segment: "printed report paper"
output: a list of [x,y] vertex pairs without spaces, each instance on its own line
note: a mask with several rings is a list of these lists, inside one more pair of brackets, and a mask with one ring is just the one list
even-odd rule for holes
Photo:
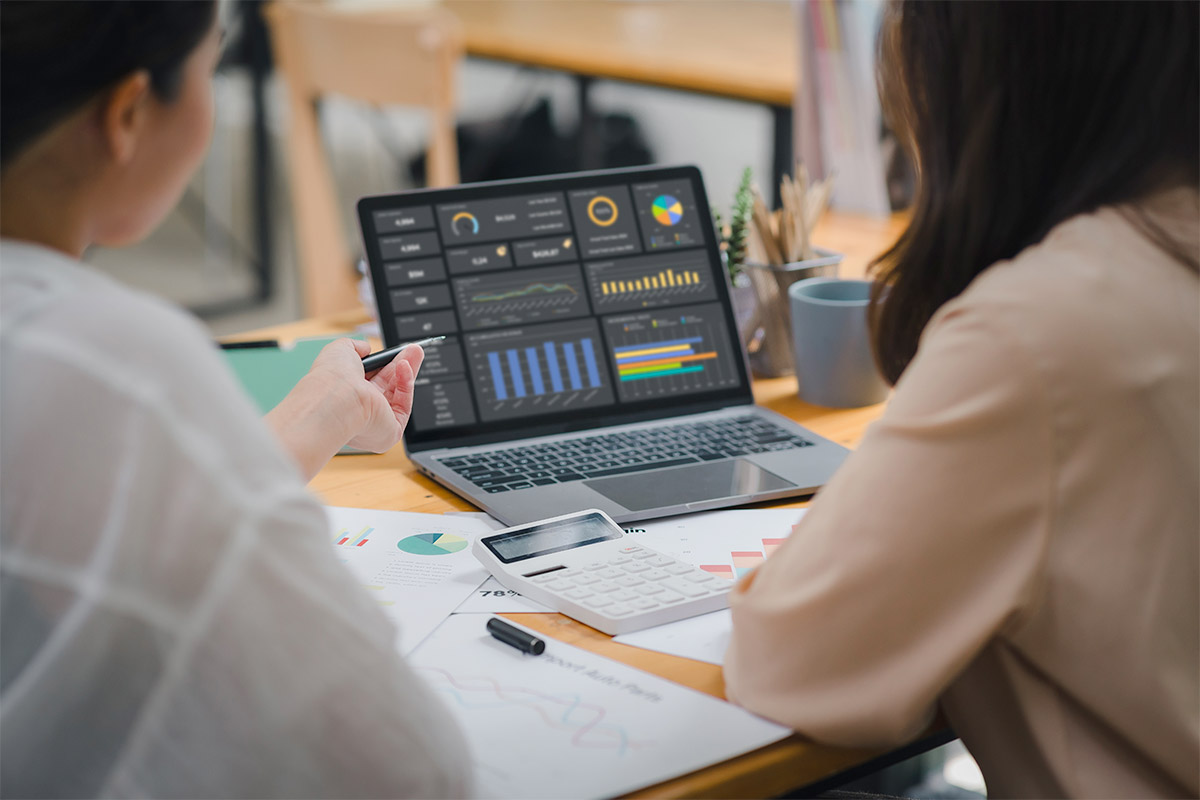
[[472,770],[476,796],[488,798],[588,798],[620,795],[737,756],[788,736],[790,731],[724,701],[538,634],[547,644],[541,656],[528,655],[491,637],[485,629],[485,616],[458,613],[448,619],[410,655],[410,662],[459,722],[471,749],[463,757]]
[[476,537],[490,533],[493,526],[482,520],[457,516],[327,506],[326,510],[331,526],[331,541],[336,557],[346,565],[399,628],[398,650],[402,653],[410,652],[477,589],[490,576],[469,550]]

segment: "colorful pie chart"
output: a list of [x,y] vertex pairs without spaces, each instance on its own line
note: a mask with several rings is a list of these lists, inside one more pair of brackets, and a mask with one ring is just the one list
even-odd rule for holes
[[651,209],[654,217],[658,223],[668,226],[672,226],[678,223],[683,215],[683,207],[681,202],[673,196],[663,194],[659,196],[653,201]]
[[411,554],[436,556],[445,555],[463,550],[467,547],[468,542],[464,537],[443,533],[423,533],[406,537],[397,543],[398,549]]

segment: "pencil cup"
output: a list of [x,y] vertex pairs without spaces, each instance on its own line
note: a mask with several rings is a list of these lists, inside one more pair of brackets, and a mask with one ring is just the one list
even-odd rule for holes
[[881,403],[887,396],[889,389],[876,367],[868,337],[867,311],[872,283],[868,281],[830,278],[813,278],[794,283],[788,290],[791,309],[792,331],[799,396],[805,402],[826,407],[849,408]]
[[788,295],[789,287],[802,280],[817,277],[837,277],[843,254],[817,248],[818,257],[781,265],[772,265],[750,262],[743,264],[743,271],[749,278],[754,291],[755,303],[754,315],[746,326],[741,328],[752,371],[756,377],[779,377],[793,374],[794,367],[791,333],[791,313]]

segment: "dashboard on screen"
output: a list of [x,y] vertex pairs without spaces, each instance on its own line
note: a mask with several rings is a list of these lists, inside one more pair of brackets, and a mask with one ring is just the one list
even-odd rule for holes
[[358,208],[386,345],[442,334],[447,341],[428,349],[418,379],[406,440],[411,444],[522,429],[564,430],[601,419],[615,422],[636,414],[649,418],[669,400],[670,409],[749,395],[744,362],[735,334],[726,279],[715,244],[710,214],[697,169],[668,168],[486,184],[362,199]]

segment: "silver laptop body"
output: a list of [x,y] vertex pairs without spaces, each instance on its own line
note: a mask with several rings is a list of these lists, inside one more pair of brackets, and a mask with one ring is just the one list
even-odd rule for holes
[[623,522],[814,493],[831,476],[849,451],[754,403],[745,355],[737,338],[726,271],[722,265],[700,174],[695,167],[645,167],[486,183],[362,198],[358,213],[386,346],[437,334],[448,340],[427,350],[404,443],[411,460],[425,473],[505,523],[517,524],[594,506]]

